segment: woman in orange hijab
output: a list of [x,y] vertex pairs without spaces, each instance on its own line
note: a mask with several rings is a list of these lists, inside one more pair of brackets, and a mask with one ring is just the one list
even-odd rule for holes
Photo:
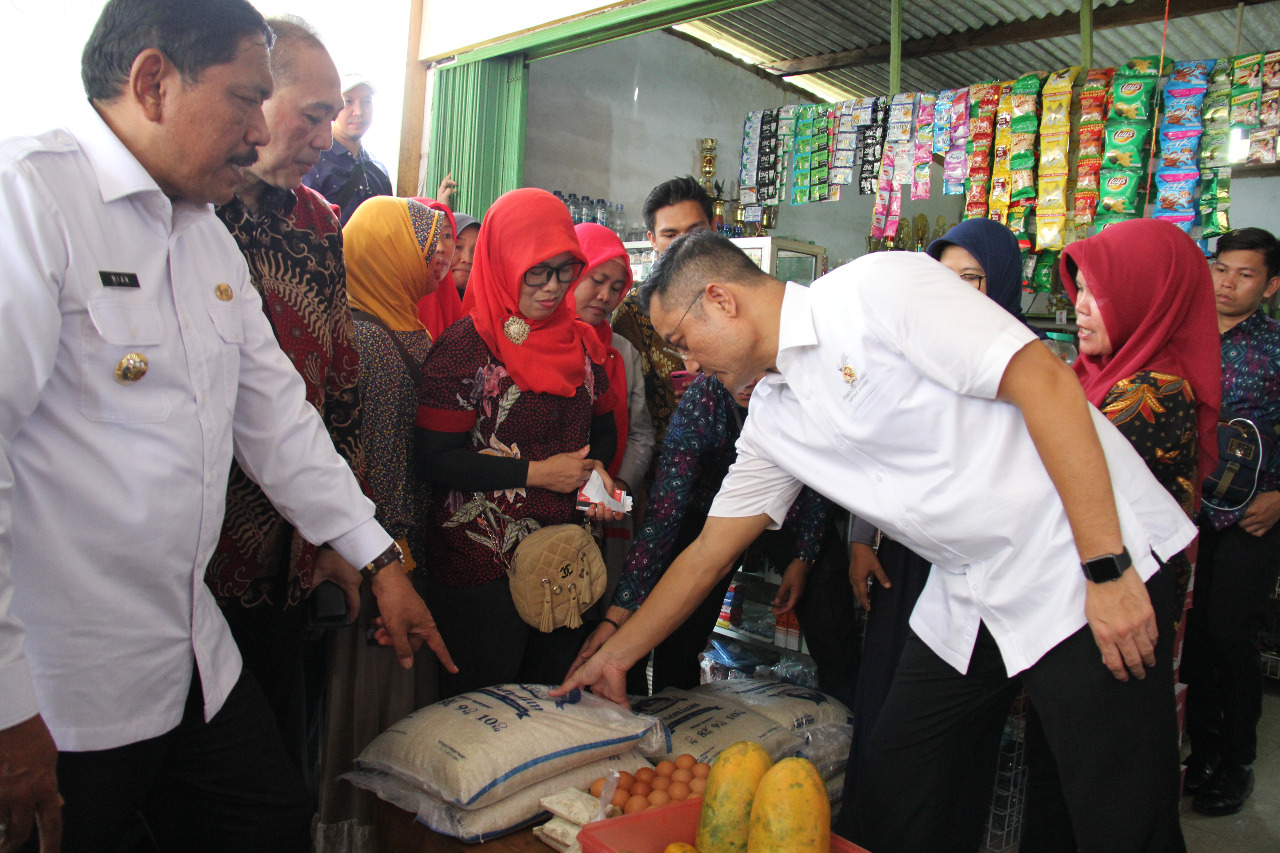
[[468,314],[441,334],[427,359],[419,391],[417,462],[420,475],[433,484],[428,530],[429,575],[426,597],[460,672],[440,675],[442,697],[503,682],[559,683],[571,665],[583,638],[582,629],[560,628],[546,634],[526,625],[514,609],[506,572],[522,536],[542,526],[582,521],[575,507],[577,490],[616,453],[616,428],[612,414],[617,393],[610,385],[605,366],[607,349],[590,327],[576,319],[572,302],[565,299],[587,264],[565,205],[545,190],[520,189],[501,196],[484,216],[464,305]]

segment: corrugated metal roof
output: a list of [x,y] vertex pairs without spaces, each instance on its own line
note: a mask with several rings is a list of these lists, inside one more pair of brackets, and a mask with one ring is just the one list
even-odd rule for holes
[[[761,65],[886,44],[890,34],[889,5],[881,0],[775,0],[702,20],[706,28],[767,57]],[[997,79],[1011,79],[1032,70],[1051,70],[1079,63],[1080,39],[1079,34],[904,60],[900,76],[903,91],[930,91]],[[946,0],[904,0],[903,40],[915,40],[1078,11],[1079,0]],[[1199,59],[1236,54],[1237,12],[1232,9],[1170,20],[1165,55],[1175,59]],[[1120,65],[1132,57],[1160,53],[1163,21],[1098,30],[1093,33],[1093,66]],[[1244,7],[1239,53],[1280,49],[1280,0]],[[888,87],[889,65],[885,62],[810,74],[815,80],[846,93],[849,97],[885,93]],[[1095,0],[1095,9],[1128,4],[1134,0]]]

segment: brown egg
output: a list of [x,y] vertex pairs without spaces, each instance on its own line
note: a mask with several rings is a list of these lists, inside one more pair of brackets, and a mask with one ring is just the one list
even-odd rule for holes
[[669,776],[665,776],[659,775],[654,778],[650,784],[654,791],[663,791],[667,790],[672,781]]
[[676,768],[674,762],[667,760],[663,760],[656,765],[656,771],[659,776],[665,776],[670,777]]
[[654,790],[647,797],[648,801],[651,806],[659,806],[667,804],[671,802],[671,796],[664,790]]
[[706,786],[706,779],[702,777],[696,777],[689,782],[690,788],[693,796],[700,796],[705,792]]
[[710,771],[710,764],[702,762],[696,762],[691,769],[695,778],[706,778]]
[[650,783],[657,774],[655,770],[651,767],[640,767],[634,774],[636,780],[640,782]]
[[630,791],[633,796],[647,796],[652,790],[652,786],[646,782],[636,781],[631,787]]
[[686,753],[678,756],[674,761],[675,766],[679,769],[689,769],[693,767],[696,762],[695,756]]
[[630,797],[630,793],[626,790],[619,787],[615,792],[611,800],[611,803],[618,808],[623,808]]
[[634,784],[635,778],[629,771],[620,771],[619,775],[618,788],[623,789],[630,790]]
[[632,814],[643,810],[649,807],[650,803],[645,796],[633,795],[627,799],[622,807],[624,814]]
[[667,790],[672,800],[678,801],[682,801],[688,798],[692,792],[688,782],[676,781],[673,780]]
[[693,777],[691,770],[684,768],[678,768],[672,772],[671,777],[673,781],[678,781],[689,782]]
[[589,791],[590,795],[597,798],[601,795],[605,781],[605,778],[598,778],[590,784]]

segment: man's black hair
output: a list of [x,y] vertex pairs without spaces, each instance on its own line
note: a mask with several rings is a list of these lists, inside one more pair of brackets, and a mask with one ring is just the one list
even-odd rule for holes
[[110,101],[119,96],[127,83],[135,59],[144,49],[155,48],[162,52],[188,82],[195,82],[206,68],[232,61],[244,37],[263,36],[269,48],[273,41],[272,31],[260,13],[245,0],[110,0],[104,8],[83,50],[81,74],[86,94],[90,100]]
[[648,278],[638,286],[637,296],[641,310],[649,314],[652,299],[656,297],[665,306],[677,301],[694,300],[697,292],[713,281],[754,284],[768,277],[744,252],[727,238],[713,231],[700,230],[683,235],[672,242],[653,267]]
[[656,214],[659,209],[688,201],[695,201],[702,207],[708,224],[713,220],[713,201],[701,184],[692,175],[672,179],[662,183],[653,188],[643,204],[642,215],[647,230],[653,232]]
[[1263,256],[1266,265],[1268,281],[1280,274],[1280,243],[1274,235],[1264,229],[1253,227],[1247,227],[1233,230],[1222,235],[1217,242],[1214,256],[1216,260],[1223,252],[1247,250],[1260,252]]

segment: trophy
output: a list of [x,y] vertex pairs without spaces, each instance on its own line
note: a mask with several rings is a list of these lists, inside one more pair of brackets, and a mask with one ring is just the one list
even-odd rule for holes
[[713,138],[704,138],[699,141],[701,146],[700,169],[702,177],[701,184],[710,195],[713,191],[713,186],[712,182],[716,171],[716,158],[717,140]]
[[941,239],[948,229],[945,217],[940,214],[936,219],[934,239]]
[[929,222],[926,214],[921,213],[916,215],[913,221],[913,226],[916,252],[923,252],[927,243],[929,234]]

